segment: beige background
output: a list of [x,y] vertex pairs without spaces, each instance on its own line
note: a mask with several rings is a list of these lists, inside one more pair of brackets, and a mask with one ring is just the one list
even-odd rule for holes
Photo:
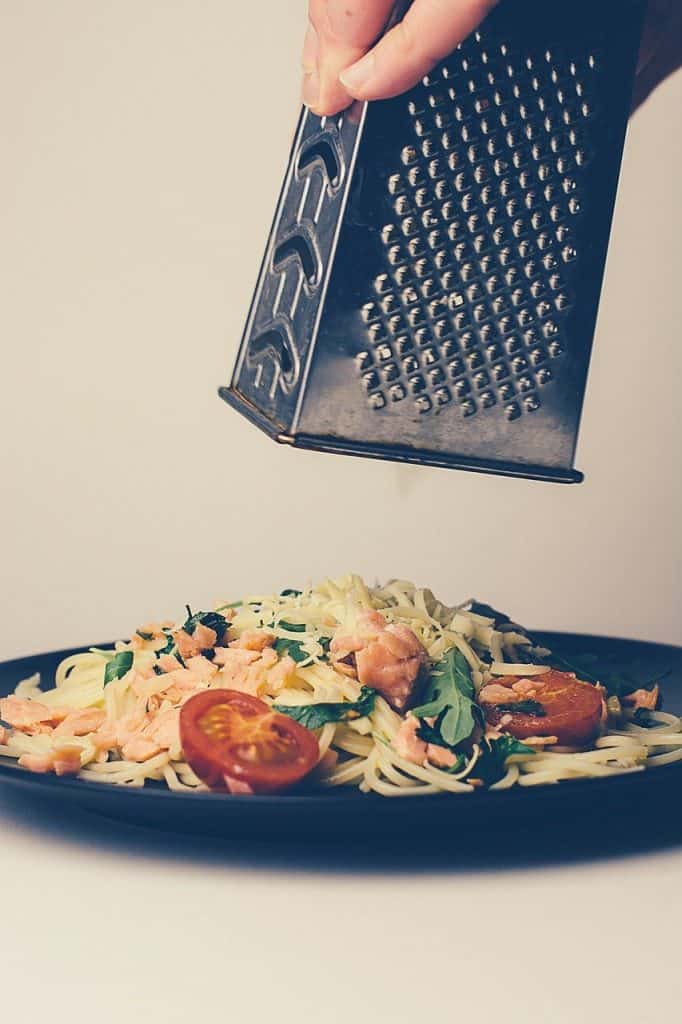
[[[476,592],[533,624],[680,640],[681,492],[680,200],[682,76],[668,82],[632,122],[577,464],[588,476],[583,487],[568,488],[290,452],[271,444],[217,400],[215,389],[228,378],[283,171],[296,110],[302,1],[236,3],[229,0],[0,0],[0,334],[2,351],[0,557],[0,656],[112,637],[149,618],[213,599],[353,568],[370,576],[405,575],[432,585],[452,601]],[[681,998],[677,930],[681,855],[674,850],[591,863],[525,863],[506,847],[469,856],[471,840],[438,855],[387,847],[358,858],[345,849],[282,858],[276,836],[269,851],[160,838],[26,803],[0,791],[0,911],[1,1013],[16,1024],[204,1020],[311,1020],[332,1024],[461,1019],[514,1024],[637,1023],[677,1016]],[[580,849],[593,852],[591,829]]]
[[298,52],[304,15],[303,2],[237,4],[219,0],[120,0],[115,5],[85,0],[0,0],[0,122],[4,142],[0,170],[0,325],[4,383],[0,414],[2,456],[0,656],[113,637],[154,615],[175,615],[183,606],[353,569],[370,577],[405,576],[430,585],[452,602],[476,593],[532,625],[677,640],[682,592],[681,347],[679,343],[681,77],[669,81],[631,123],[577,463],[588,482],[572,488],[287,451],[270,442],[217,399],[215,389],[229,377],[281,179],[298,104]]

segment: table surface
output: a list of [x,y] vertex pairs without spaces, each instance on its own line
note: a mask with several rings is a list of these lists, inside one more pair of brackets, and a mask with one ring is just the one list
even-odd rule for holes
[[300,848],[199,840],[131,828],[0,789],[3,965],[3,1016],[16,1022],[96,1020],[100,1024],[143,1018],[148,1024],[189,1020],[237,1011],[254,1021],[314,1019],[322,1024],[438,1018],[466,1014],[484,1024],[502,1019],[520,1024],[596,1021],[641,1022],[675,1016],[682,993],[678,942],[682,831],[674,816],[642,830],[634,819],[575,848],[569,828],[529,842],[523,836],[468,839],[447,848],[408,838],[402,843],[364,848],[343,845]]

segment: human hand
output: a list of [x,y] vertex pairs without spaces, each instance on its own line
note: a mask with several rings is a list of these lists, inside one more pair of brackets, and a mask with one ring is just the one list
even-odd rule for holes
[[498,0],[415,0],[403,18],[379,39],[395,5],[395,0],[309,0],[309,25],[303,49],[303,101],[318,115],[338,113],[354,100],[384,99],[406,91],[462,41],[496,4]]
[[[496,4],[497,0],[415,0],[402,20],[380,39],[396,0],[310,0],[309,23],[303,51],[304,101],[315,113],[330,115],[342,110],[354,100],[386,99],[409,89],[473,30]],[[632,109],[640,105],[656,86],[682,63],[682,0],[650,0],[646,19]]]

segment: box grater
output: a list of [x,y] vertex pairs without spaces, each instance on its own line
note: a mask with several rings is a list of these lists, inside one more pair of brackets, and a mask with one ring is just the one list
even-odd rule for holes
[[632,87],[644,5],[638,0],[614,2],[507,0],[480,27],[412,91],[389,101],[361,105],[330,119],[303,110],[230,388],[220,388],[221,396],[276,440],[297,447],[565,482],[580,482],[574,456]]

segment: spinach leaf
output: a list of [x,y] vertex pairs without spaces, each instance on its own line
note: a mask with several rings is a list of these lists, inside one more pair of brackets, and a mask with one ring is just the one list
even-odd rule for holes
[[188,617],[183,625],[183,630],[192,636],[199,624],[214,631],[217,637],[216,644],[221,645],[229,628],[229,624],[226,618],[218,612],[213,611],[192,613],[190,606],[186,606]]
[[275,710],[286,715],[305,727],[311,730],[319,729],[328,722],[336,722],[365,717],[371,713],[374,707],[376,691],[367,687],[362,687],[358,701],[352,702],[323,702],[299,706],[273,705]]
[[532,699],[523,700],[506,704],[499,704],[495,705],[495,710],[504,712],[528,714],[539,717],[546,717],[546,712],[542,704]]
[[491,786],[502,778],[506,771],[506,761],[508,757],[517,754],[534,754],[535,750],[513,737],[504,735],[497,739],[483,741],[481,745],[481,753],[472,771],[472,778],[478,778],[487,786]]
[[114,680],[122,678],[132,667],[134,655],[132,651],[128,650],[124,650],[117,653],[108,661],[105,668],[104,681],[105,686]]
[[452,747],[471,736],[477,723],[481,722],[481,713],[474,700],[474,688],[468,664],[465,658],[457,648],[452,648],[432,669],[424,692],[425,702],[412,710],[412,714],[419,718],[434,717],[436,721],[434,727],[441,736],[440,745]]

